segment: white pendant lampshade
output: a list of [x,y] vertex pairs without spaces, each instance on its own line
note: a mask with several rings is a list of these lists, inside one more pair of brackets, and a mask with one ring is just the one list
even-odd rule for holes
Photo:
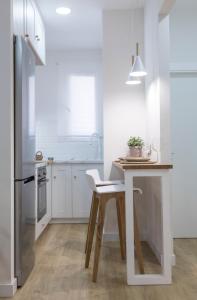
[[139,78],[135,78],[135,77],[129,75],[127,80],[126,83],[128,85],[136,85],[141,84],[141,80]]
[[136,47],[136,57],[133,65],[132,68],[130,75],[132,77],[142,77],[147,75],[147,73],[144,66],[140,56],[139,55],[139,45],[137,42]]
[[[131,75],[130,73],[126,82],[127,85],[136,85],[141,84],[141,80],[139,78],[131,76]],[[132,67],[134,63],[134,56],[132,56]]]

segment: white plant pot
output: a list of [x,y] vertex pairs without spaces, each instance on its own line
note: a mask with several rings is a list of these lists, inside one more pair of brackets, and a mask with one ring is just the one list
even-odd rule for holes
[[142,147],[129,147],[129,156],[132,157],[142,157]]

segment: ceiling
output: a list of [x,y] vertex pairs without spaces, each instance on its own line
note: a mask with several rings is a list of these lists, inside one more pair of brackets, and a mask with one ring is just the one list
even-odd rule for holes
[[[36,0],[38,6],[43,17],[46,29],[46,41],[48,50],[82,49],[97,49],[102,47],[102,10],[104,9],[108,10],[113,9],[117,10],[122,9],[131,9],[143,6],[144,0]],[[56,8],[63,6],[70,7],[72,11],[70,15],[64,16],[60,16],[56,14]]]

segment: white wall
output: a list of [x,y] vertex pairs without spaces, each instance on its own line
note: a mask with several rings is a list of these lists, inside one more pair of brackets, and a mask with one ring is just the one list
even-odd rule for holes
[[197,237],[197,222],[196,213],[197,209],[196,194],[197,162],[196,158],[197,138],[196,128],[197,126],[197,101],[197,41],[196,37],[197,27],[197,4],[196,0],[178,0],[170,16],[170,29],[171,51],[171,81],[172,103],[171,107],[172,127],[172,146],[174,170],[173,175],[173,230],[174,236],[182,238]]
[[[104,154],[105,178],[116,178],[123,174],[116,174],[117,170],[112,167],[112,162],[121,156],[124,156],[128,150],[127,142],[129,137],[135,135],[145,138],[146,134],[146,121],[144,91],[144,85],[136,86],[127,86],[125,83],[131,68],[131,56],[135,54],[135,43],[139,41],[141,48],[141,54],[143,57],[143,31],[144,27],[143,20],[143,10],[134,11],[122,10],[118,11],[104,11],[103,16],[103,57],[104,103]],[[116,231],[116,210],[109,205],[107,221],[105,229],[107,233],[112,234]]]
[[[147,125],[147,141],[159,151],[159,158],[161,162],[169,162],[171,149],[170,140],[170,92],[169,69],[169,25],[168,16],[159,22],[160,7],[157,0],[147,0],[145,3],[145,62],[148,74],[146,78],[146,91]],[[161,253],[162,246],[161,233],[161,209],[160,196],[161,198],[160,178],[150,178],[146,180],[145,196],[148,200],[146,203],[146,212],[148,217],[147,222],[147,239],[157,254]]]
[[[58,51],[52,51],[47,53],[47,65],[44,67],[37,67],[36,74],[36,146],[37,150],[43,150],[45,157],[51,156],[58,160],[65,160],[73,158],[79,160],[98,159],[96,160],[102,159],[102,137],[103,133],[102,118],[102,52],[99,50],[88,50]],[[69,127],[70,126],[69,119],[71,113],[70,106],[69,83],[70,78],[72,75],[83,76],[94,76],[96,84],[95,88],[96,102],[96,131],[100,136],[100,138],[93,138],[93,139],[82,137],[77,138],[73,136],[70,136]]]
[[147,139],[150,144],[153,144],[160,152],[160,108],[159,85],[159,55],[158,51],[159,49],[158,45],[159,41],[158,26],[158,15],[159,9],[157,0],[149,0],[145,2],[145,55],[145,63],[148,74],[146,78],[146,105],[147,135]]
[[13,3],[13,28],[14,34],[20,35],[24,35],[25,29],[24,19],[25,7],[25,0],[14,0]]
[[169,18],[168,16],[160,21],[159,26],[159,82],[160,104],[160,137],[161,159],[162,162],[170,162],[171,160],[171,117],[171,104],[170,81],[170,71],[169,73],[170,65],[170,41],[169,22]]
[[[145,87],[146,101],[146,107],[147,141],[152,145],[160,152],[160,112],[159,77],[159,54],[158,52],[159,48],[158,17],[159,9],[158,5],[158,1],[154,0],[148,0],[145,4],[144,16],[145,36],[145,62],[148,75],[147,74]],[[145,204],[145,208],[148,218],[148,223],[146,235],[146,239],[148,240],[150,245],[159,253],[161,250],[161,217],[160,194],[159,179],[151,178],[146,178],[145,181],[145,195],[148,200]]]
[[151,144],[159,151],[159,157],[162,162],[168,162],[170,159],[170,108],[169,65],[169,48],[170,44],[169,39],[169,21],[168,16],[159,22],[160,7],[157,0],[147,0],[145,4],[145,62],[148,75],[146,78],[146,98],[147,120],[147,141]]
[[0,200],[0,296],[12,296],[15,290],[14,269],[14,191],[13,146],[13,47],[12,24],[12,1],[8,0],[0,0],[0,38],[1,42],[0,61],[0,101],[1,105],[0,116],[0,138],[1,142],[0,149],[0,189],[1,193]]
[[131,56],[135,54],[135,43],[140,41],[141,51],[141,55],[143,55],[143,11],[133,11],[124,10],[120,11],[104,11],[103,18],[103,51],[104,93],[104,150],[105,172],[106,179],[110,176],[112,164],[112,161],[126,154],[128,150],[127,142],[129,137],[132,135],[138,135],[144,138],[146,134],[144,89],[144,85],[132,86],[125,85],[125,82],[131,69]]

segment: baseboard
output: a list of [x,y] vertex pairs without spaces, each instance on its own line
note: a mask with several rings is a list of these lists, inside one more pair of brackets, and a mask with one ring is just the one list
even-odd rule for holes
[[50,224],[62,224],[60,223],[65,224],[86,224],[90,221],[89,220],[88,218],[53,218],[52,220],[51,218]]
[[7,297],[5,298],[13,297],[17,290],[17,282],[16,278],[14,278],[12,283],[7,283],[1,284],[0,282],[0,297]]

